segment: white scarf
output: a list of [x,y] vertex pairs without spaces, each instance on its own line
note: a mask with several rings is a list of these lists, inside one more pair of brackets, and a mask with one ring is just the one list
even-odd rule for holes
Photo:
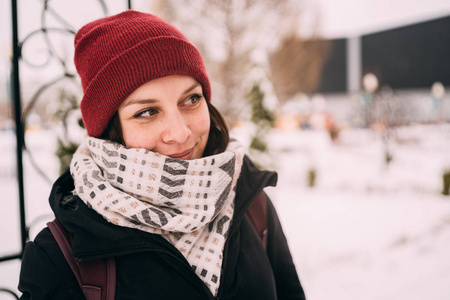
[[213,294],[217,295],[220,279],[224,247],[234,210],[235,185],[240,174],[245,149],[237,141],[231,141],[225,152],[212,156],[191,160],[178,160],[144,149],[127,148],[119,144],[97,138],[87,137],[74,155],[70,167],[75,186],[75,193],[89,206],[111,223],[161,235],[176,247],[185,257],[196,273],[210,289]]

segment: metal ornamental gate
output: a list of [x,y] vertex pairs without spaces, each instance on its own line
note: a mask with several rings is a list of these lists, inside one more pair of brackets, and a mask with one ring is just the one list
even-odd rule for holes
[[[19,38],[19,32],[18,5],[17,0],[11,0],[12,42],[11,80],[10,100],[13,107],[12,114],[14,118],[15,132],[17,175],[20,229],[20,233],[21,249],[19,253],[13,253],[0,257],[0,263],[17,259],[21,259],[25,246],[29,238],[29,230],[32,223],[26,220],[25,207],[24,179],[23,164],[23,154],[27,154],[40,175],[46,176],[44,172],[40,170],[38,166],[34,164],[30,150],[26,147],[25,132],[25,124],[30,112],[39,100],[42,93],[52,87],[57,83],[64,79],[74,79],[78,76],[69,70],[65,64],[65,60],[59,56],[51,39],[49,33],[56,32],[63,34],[75,35],[76,30],[57,10],[52,7],[50,0],[35,0],[42,3],[41,18],[40,28],[37,23],[36,29],[32,31],[21,40]],[[45,42],[48,60],[52,59],[61,65],[61,73],[51,80],[42,84],[27,102],[26,108],[22,108],[22,101],[20,75],[20,64],[27,61],[22,50],[24,46],[30,38],[37,35],[42,35]],[[92,1],[92,5],[100,6],[104,16],[109,15],[108,8],[104,0]],[[7,294],[18,299],[20,298],[10,289],[3,286],[0,282],[0,296]],[[47,16],[51,16],[55,20],[62,26],[59,27],[51,27],[47,25]],[[132,5],[131,0],[127,0],[124,5],[124,9],[131,9]],[[34,67],[45,68],[48,62],[47,60],[44,64],[34,65]]]

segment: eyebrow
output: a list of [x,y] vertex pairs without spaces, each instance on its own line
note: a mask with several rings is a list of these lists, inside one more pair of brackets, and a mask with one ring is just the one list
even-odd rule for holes
[[[145,98],[143,99],[137,98],[139,99],[132,99],[130,100],[126,103],[124,103],[124,107],[135,104],[153,104],[159,102],[157,99],[153,99],[149,98],[150,99]],[[182,94],[183,95],[184,95],[190,92],[196,88],[200,85],[198,82],[195,82],[195,83],[186,89]]]

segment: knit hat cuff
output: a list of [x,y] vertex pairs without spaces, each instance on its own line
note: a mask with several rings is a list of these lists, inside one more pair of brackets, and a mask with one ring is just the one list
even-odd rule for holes
[[184,75],[193,77],[201,84],[205,98],[210,102],[211,94],[210,84],[200,54],[195,47],[186,41],[170,36],[160,36],[147,39],[114,57],[101,69],[85,88],[84,94],[81,104],[83,120],[89,136],[98,137],[103,133],[112,117],[123,102],[126,97],[139,87],[149,81],[154,79],[172,75]]

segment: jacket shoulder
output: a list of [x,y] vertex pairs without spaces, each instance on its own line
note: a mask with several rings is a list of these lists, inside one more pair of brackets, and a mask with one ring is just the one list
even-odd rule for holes
[[21,299],[82,299],[82,295],[78,283],[53,236],[47,227],[36,236],[35,240],[27,243],[23,255],[18,289],[23,293]]

